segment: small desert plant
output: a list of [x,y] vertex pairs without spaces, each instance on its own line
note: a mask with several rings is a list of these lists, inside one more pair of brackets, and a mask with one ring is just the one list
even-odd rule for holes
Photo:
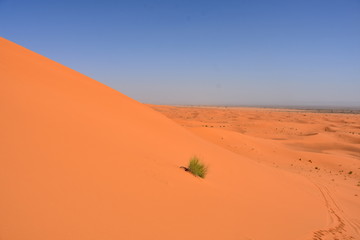
[[188,165],[188,169],[193,175],[198,176],[202,178],[204,178],[206,176],[208,168],[202,162],[201,164],[200,160],[195,156],[191,158]]

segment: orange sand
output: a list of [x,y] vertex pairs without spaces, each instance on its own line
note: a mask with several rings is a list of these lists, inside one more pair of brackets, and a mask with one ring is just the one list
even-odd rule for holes
[[192,107],[153,106],[149,106],[164,114],[197,135],[242,157],[246,157],[262,164],[300,175],[305,177],[315,185],[322,194],[331,219],[328,226],[313,233],[314,239],[360,239],[360,157],[360,114],[346,114],[316,113],[297,110],[283,109]]
[[[343,239],[359,239],[359,204],[353,195],[359,191],[355,184],[358,173],[357,137],[344,134],[345,143],[334,149],[330,148],[326,138],[337,139],[336,132],[290,138],[284,142],[280,140],[269,140],[271,123],[264,119],[249,135],[223,128],[192,127],[199,123],[198,119],[189,119],[185,121],[174,115],[176,121],[189,125],[185,128],[161,114],[88,77],[0,37],[0,134],[0,239],[42,240],[85,239],[257,239],[324,239],[333,233]],[[178,167],[187,163],[192,155],[196,155],[209,165],[209,175],[204,179],[195,178]],[[324,174],[323,166],[335,167],[339,162],[355,172],[350,176],[340,172],[332,184],[315,174]],[[319,173],[301,174],[307,166],[305,160],[311,156],[321,169]],[[218,140],[221,136],[239,147],[236,151]],[[244,147],[245,143],[261,148],[254,153]],[[182,113],[168,107],[163,107],[170,115]],[[278,168],[264,164],[270,161],[277,162]],[[315,147],[330,154],[319,152],[308,152]],[[295,162],[297,171],[286,165]],[[355,124],[360,125],[358,118],[350,118]],[[206,109],[204,117],[214,114]],[[305,142],[305,138],[315,138],[312,142]],[[316,127],[327,120],[318,120]],[[265,135],[260,130],[270,129]],[[299,163],[298,157],[304,159],[304,163]],[[254,116],[264,116],[254,111]],[[194,109],[182,109],[188,113]]]

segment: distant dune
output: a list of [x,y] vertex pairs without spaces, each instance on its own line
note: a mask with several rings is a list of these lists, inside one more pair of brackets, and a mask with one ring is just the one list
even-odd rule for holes
[[[296,173],[254,161],[251,155],[239,154],[216,142],[217,133],[208,132],[209,137],[204,137],[196,131],[192,131],[148,107],[92,79],[0,37],[0,117],[0,239],[4,240],[125,239],[237,239],[326,239],[323,231],[346,231],[348,239],[360,239],[351,229],[358,228],[359,221],[350,229],[341,212],[333,208],[327,197],[327,190],[309,178]],[[193,155],[199,156],[210,168],[205,179],[196,178],[178,167],[186,164]],[[238,139],[242,145],[255,143],[266,148],[268,153],[276,147],[251,137],[229,132],[226,136]],[[277,161],[276,155],[268,155],[273,161]],[[329,123],[329,127],[336,131],[336,127]],[[264,127],[258,131],[267,129],[264,118]],[[258,114],[251,117],[257,120]],[[304,135],[313,132],[303,131]]]

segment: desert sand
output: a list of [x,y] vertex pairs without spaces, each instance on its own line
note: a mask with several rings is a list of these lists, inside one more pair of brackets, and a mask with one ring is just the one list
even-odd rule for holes
[[[251,109],[179,108],[164,106],[146,106],[88,77],[5,39],[0,38],[0,134],[0,240],[127,239],[294,239],[359,239],[360,224],[359,197],[359,131],[360,123],[358,115],[320,115]],[[204,180],[180,169],[195,155],[209,166],[209,172]]]
[[325,228],[313,233],[314,239],[359,239],[360,221],[360,139],[360,114],[318,113],[318,111],[311,111],[287,109],[248,108],[226,107],[202,107],[164,106],[148,105],[167,116],[190,131],[206,140],[237,154],[267,166],[304,176],[316,186],[323,196],[330,215],[332,227]]

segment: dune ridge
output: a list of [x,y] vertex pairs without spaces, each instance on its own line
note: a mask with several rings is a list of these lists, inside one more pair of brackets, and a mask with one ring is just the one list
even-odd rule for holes
[[[254,162],[251,158],[237,154],[188,130],[154,110],[88,77],[5,39],[0,37],[0,98],[0,130],[1,134],[0,151],[0,239],[143,239],[314,239],[322,229],[333,227],[335,222],[319,186],[302,176]],[[210,166],[206,179],[196,178],[180,169],[195,154]]]

